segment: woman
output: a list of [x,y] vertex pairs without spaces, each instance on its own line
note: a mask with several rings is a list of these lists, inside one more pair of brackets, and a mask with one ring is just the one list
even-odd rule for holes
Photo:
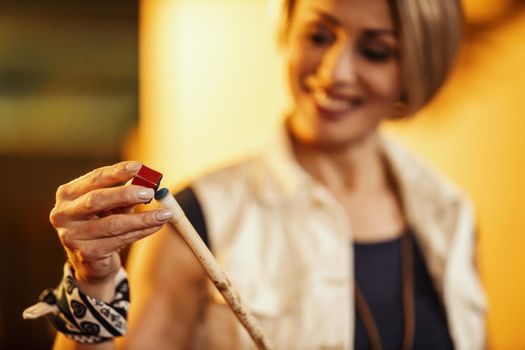
[[[208,243],[278,349],[361,348],[479,349],[484,347],[484,298],[473,264],[474,226],[470,204],[460,191],[401,148],[377,133],[381,120],[413,114],[425,105],[434,95],[447,76],[457,50],[462,16],[458,1],[404,0],[287,0],[283,7],[282,48],[287,65],[294,106],[281,133],[268,149],[250,159],[197,180],[178,196],[206,232]],[[152,239],[134,248],[130,265],[133,299],[129,334],[123,339],[128,348],[153,348],[194,347],[225,349],[250,348],[250,340],[207,283],[202,269],[179,238],[166,227]],[[60,187],[51,217],[66,250],[78,284],[83,293],[108,302],[115,296],[115,278],[121,266],[117,251],[126,245],[160,230],[173,214],[158,210],[131,215],[129,207],[151,200],[153,191],[133,186],[113,187],[135,176],[140,163],[126,162],[98,170]],[[113,348],[112,342],[84,346],[59,334],[55,348]]]

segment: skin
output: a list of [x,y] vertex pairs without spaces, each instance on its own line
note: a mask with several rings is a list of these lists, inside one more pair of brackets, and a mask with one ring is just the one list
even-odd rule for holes
[[385,0],[355,0],[337,1],[326,0],[322,1],[299,1],[296,5],[292,22],[289,30],[285,55],[287,60],[290,88],[296,107],[288,121],[289,131],[294,141],[294,149],[296,157],[305,169],[327,187],[346,209],[352,224],[351,238],[356,241],[371,242],[395,238],[403,231],[405,223],[395,184],[379,149],[377,129],[381,121],[394,115],[394,106],[401,96],[400,66],[398,56],[398,41],[388,5]]
[[[392,115],[401,92],[397,54],[398,43],[386,0],[301,0],[296,4],[284,51],[295,108],[287,124],[297,159],[305,169],[327,187],[345,208],[352,223],[351,239],[358,241],[370,242],[394,238],[405,228],[405,221],[394,183],[378,146],[377,128],[382,120]],[[136,162],[126,162],[95,171],[60,187],[57,192],[57,204],[50,217],[74,267],[81,289],[88,294],[106,300],[111,299],[114,286],[112,279],[121,265],[117,252],[126,245],[157,232],[169,218],[169,214],[161,219],[159,210],[133,214],[130,210],[134,205],[148,201],[154,193],[141,192],[136,186],[113,186],[128,181],[138,170]],[[186,348],[190,342],[205,299],[206,287],[204,271],[178,236],[166,225],[156,234],[135,244],[130,255],[129,276],[133,299],[129,322],[129,334],[118,346],[134,349],[152,348],[161,349]],[[113,349],[117,345],[111,342],[93,346],[77,344],[58,334],[54,349]]]
[[[153,195],[153,191],[137,186],[116,186],[129,180],[137,173],[141,163],[123,162],[112,166],[97,169],[58,188],[56,195],[56,202],[49,219],[57,231],[61,242],[75,271],[75,276],[81,290],[88,295],[107,301],[112,300],[115,287],[114,277],[122,265],[118,252],[129,244],[158,232],[154,238],[140,242],[147,252],[140,262],[130,269],[129,277],[133,298],[129,319],[129,335],[117,343],[111,342],[93,345],[75,343],[58,332],[53,349],[97,349],[102,350],[119,348],[134,349],[154,348],[159,349],[185,348],[191,337],[200,306],[204,304],[205,280],[204,272],[183,241],[165,224],[173,214],[165,210],[155,210],[132,214],[133,206],[149,201]],[[131,254],[130,261],[137,250],[137,246]]]
[[[285,54],[288,65],[289,85],[296,107],[290,121],[293,135],[302,143],[311,145],[317,148],[326,148],[330,151],[341,151],[352,147],[375,133],[381,120],[392,115],[394,106],[401,96],[399,64],[397,57],[398,44],[390,14],[390,10],[385,0],[364,0],[332,1],[300,1],[296,4],[293,21],[290,26]],[[320,96],[327,95],[346,108],[329,108]]]
[[[95,286],[106,286],[115,276],[121,265],[120,258],[118,252],[130,243],[147,236],[159,230],[173,215],[169,210],[157,210],[135,214],[131,213],[133,206],[151,200],[154,194],[154,190],[133,185],[112,187],[120,183],[126,182],[136,175],[141,165],[136,162],[124,162],[111,166],[97,169],[79,178],[59,187],[56,193],[56,203],[50,214],[50,220],[56,230],[68,256],[69,260],[75,269],[75,276],[81,287],[87,290]],[[106,291],[101,289],[96,297],[109,301]]]

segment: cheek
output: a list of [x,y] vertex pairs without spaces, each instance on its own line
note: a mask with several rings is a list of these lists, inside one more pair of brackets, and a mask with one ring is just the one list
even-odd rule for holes
[[294,51],[288,56],[286,58],[287,62],[288,82],[289,86],[294,97],[296,96],[301,86],[300,81],[300,77],[302,69],[301,64],[301,60]]
[[397,64],[392,63],[378,69],[367,69],[368,72],[366,80],[366,84],[370,94],[373,98],[385,101],[387,103],[399,101],[401,96],[401,89],[399,68]]
[[297,45],[289,49],[288,54],[286,57],[289,84],[295,97],[305,90],[306,86],[305,82],[308,76],[316,73],[319,59],[313,50],[306,50],[298,45]]

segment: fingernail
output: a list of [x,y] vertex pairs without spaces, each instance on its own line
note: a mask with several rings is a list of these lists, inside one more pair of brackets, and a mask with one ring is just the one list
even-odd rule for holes
[[149,200],[153,198],[154,194],[154,190],[150,188],[141,188],[137,190],[137,197],[140,199],[145,200]]
[[126,164],[126,169],[131,172],[133,172],[137,171],[141,168],[142,164],[138,162],[128,162],[130,163]]
[[171,219],[173,216],[173,212],[170,210],[168,209],[157,212],[155,215],[156,219],[160,221],[165,221]]

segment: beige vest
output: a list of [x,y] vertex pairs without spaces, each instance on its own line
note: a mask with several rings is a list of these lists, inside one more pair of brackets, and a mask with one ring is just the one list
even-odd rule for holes
[[[212,249],[218,260],[258,319],[277,349],[352,349],[354,325],[353,266],[353,249],[350,219],[341,206],[326,189],[310,177],[294,160],[287,138],[283,131],[261,154],[244,162],[211,174],[197,181],[193,186],[204,212]],[[382,138],[383,151],[393,170],[399,184],[408,222],[414,230],[436,289],[445,306],[452,339],[457,349],[472,350],[484,348],[486,300],[473,263],[475,236],[472,207],[466,197],[445,179],[392,141]],[[210,300],[197,336],[196,347],[206,349],[255,349],[249,337],[217,294],[210,291]]]

